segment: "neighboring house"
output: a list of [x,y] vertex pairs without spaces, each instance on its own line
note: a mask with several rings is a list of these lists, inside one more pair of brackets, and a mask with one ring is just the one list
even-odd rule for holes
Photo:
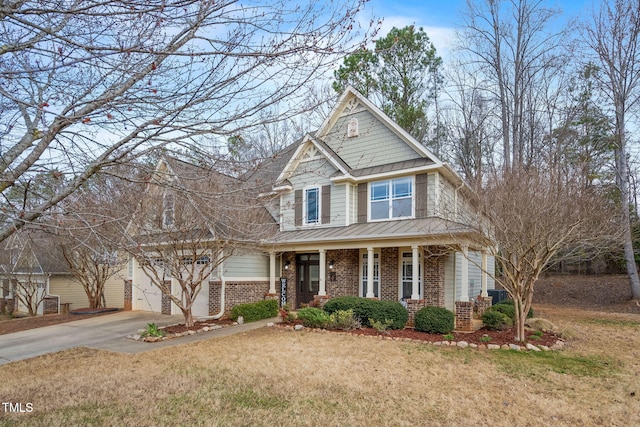
[[[29,294],[38,315],[45,314],[60,313],[67,309],[76,309],[88,307],[88,300],[85,292],[81,284],[75,280],[63,255],[55,235],[29,230],[23,230],[16,233],[3,242],[3,247],[0,251],[0,278],[2,282],[2,295],[9,308],[14,307],[17,303],[17,311],[26,313],[29,309],[16,297],[15,293]],[[105,287],[105,300],[108,307],[123,308],[124,293],[122,285],[123,277],[117,276],[108,280]]]

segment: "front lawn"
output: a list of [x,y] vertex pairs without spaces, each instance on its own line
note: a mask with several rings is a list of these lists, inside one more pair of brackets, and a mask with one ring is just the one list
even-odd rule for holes
[[[604,313],[585,313],[582,319],[564,320],[560,311],[543,314],[562,327],[573,327],[576,338],[563,351],[544,354],[448,348],[413,342],[371,339],[349,334],[322,333],[266,328],[243,334],[156,350],[137,355],[124,355],[88,349],[76,349],[0,366],[0,400],[32,405],[33,413],[0,413],[0,425],[95,425],[318,426],[508,425],[627,425],[640,416],[640,393],[637,349],[640,345],[640,328],[628,327],[622,328]],[[588,318],[606,318],[611,322],[587,322]]]

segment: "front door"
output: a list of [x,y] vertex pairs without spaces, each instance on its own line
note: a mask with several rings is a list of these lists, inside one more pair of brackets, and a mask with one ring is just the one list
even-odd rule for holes
[[310,303],[318,293],[319,289],[319,254],[299,254],[297,257],[297,287],[297,306]]

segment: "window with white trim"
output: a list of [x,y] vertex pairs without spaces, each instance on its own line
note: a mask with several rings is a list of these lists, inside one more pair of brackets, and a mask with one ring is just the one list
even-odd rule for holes
[[[413,277],[413,256],[412,252],[402,252],[400,274],[401,272],[401,294],[399,298],[410,299],[412,295]],[[422,258],[420,255],[418,266],[419,287],[418,292],[421,299],[423,294],[422,289]]]
[[371,182],[369,194],[370,202],[370,208],[369,212],[371,220],[379,220],[405,218],[413,217],[413,177],[399,178],[381,181]]
[[320,187],[312,187],[304,190],[304,199],[303,203],[304,211],[304,224],[307,225],[316,224],[320,223],[320,212],[321,214],[320,206],[321,198]]
[[[366,253],[362,253],[361,262],[361,296],[365,298],[367,293],[368,273],[368,252],[364,252]],[[374,255],[373,270],[373,289],[374,297],[378,298],[380,297],[379,286],[379,253],[375,251]]]

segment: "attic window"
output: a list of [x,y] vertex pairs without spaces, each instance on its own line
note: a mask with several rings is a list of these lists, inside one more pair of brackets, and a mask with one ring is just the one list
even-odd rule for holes
[[354,118],[353,118],[349,120],[347,131],[347,136],[350,138],[359,136],[359,128],[358,119]]

